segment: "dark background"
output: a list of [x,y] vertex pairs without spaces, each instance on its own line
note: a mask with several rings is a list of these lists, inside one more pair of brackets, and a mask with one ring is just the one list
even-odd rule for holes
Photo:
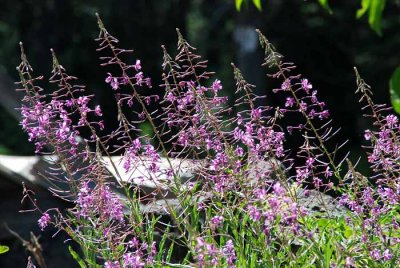
[[332,15],[322,8],[317,1],[294,0],[290,1],[273,0],[263,1],[263,11],[259,12],[253,5],[244,6],[241,12],[237,12],[233,0],[125,0],[115,1],[99,0],[95,1],[63,0],[24,0],[14,1],[0,0],[0,95],[0,154],[31,155],[35,149],[27,142],[27,137],[20,129],[13,107],[18,107],[12,82],[19,80],[15,68],[19,63],[19,41],[23,42],[28,56],[36,74],[49,78],[51,69],[50,48],[54,48],[61,63],[71,75],[77,76],[90,92],[96,94],[95,102],[101,105],[106,118],[106,127],[115,127],[115,105],[111,100],[112,90],[104,82],[107,71],[99,67],[99,55],[95,50],[97,45],[94,41],[98,34],[95,12],[99,12],[109,32],[119,39],[121,47],[135,49],[134,59],[141,58],[144,72],[152,77],[154,87],[160,84],[162,55],[160,45],[165,44],[171,54],[175,56],[177,27],[204,58],[209,59],[209,70],[214,71],[224,86],[223,93],[233,96],[234,84],[230,61],[238,64],[248,81],[257,85],[259,94],[266,94],[271,105],[275,103],[271,90],[274,85],[267,81],[261,66],[263,55],[253,30],[259,28],[283,55],[298,66],[298,71],[311,81],[314,88],[319,90],[320,98],[326,101],[336,125],[342,128],[341,134],[342,140],[349,140],[348,149],[353,152],[352,157],[359,158],[363,129],[368,128],[368,121],[362,117],[358,100],[354,93],[356,87],[353,66],[357,66],[362,76],[371,85],[376,103],[389,103],[388,83],[391,75],[400,62],[400,1],[387,1],[382,21],[383,35],[379,36],[368,27],[367,18],[356,20],[355,15],[361,1],[331,1]]

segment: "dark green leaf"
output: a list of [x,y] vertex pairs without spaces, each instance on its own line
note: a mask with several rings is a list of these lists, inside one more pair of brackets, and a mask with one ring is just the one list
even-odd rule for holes
[[400,66],[396,68],[396,69],[391,77],[389,84],[389,86],[391,101],[393,108],[396,112],[396,113],[400,114]]

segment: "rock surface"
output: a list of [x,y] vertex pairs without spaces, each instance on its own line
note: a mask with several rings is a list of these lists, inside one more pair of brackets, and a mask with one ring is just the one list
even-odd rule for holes
[[[159,161],[160,171],[151,177],[146,170],[146,159],[142,159],[142,162],[137,162],[137,165],[132,172],[125,173],[122,164],[122,157],[103,158],[105,166],[118,182],[129,183],[141,189],[142,195],[151,196],[141,207],[144,212],[164,215],[168,214],[168,205],[179,210],[179,202],[172,193],[168,192],[168,184],[172,182],[165,172],[168,168],[170,163],[164,158]],[[52,162],[56,159],[54,156],[10,156],[0,155],[0,171],[15,182],[27,182],[44,188],[48,188],[52,185],[39,174],[45,174],[44,171],[52,166]],[[325,214],[330,217],[340,216],[346,214],[346,209],[339,206],[337,201],[333,197],[315,190],[309,190],[301,189],[297,191],[297,202],[299,206],[303,206],[312,213],[319,212]],[[275,175],[270,172],[278,165],[282,165],[277,161],[261,161],[249,168],[249,183],[252,185],[259,183],[261,179],[266,180],[268,175],[272,181]],[[177,159],[173,159],[171,163],[180,178],[183,185],[196,177],[196,172],[199,168],[202,162],[198,161]],[[207,193],[197,198],[203,201],[212,198],[212,193]]]

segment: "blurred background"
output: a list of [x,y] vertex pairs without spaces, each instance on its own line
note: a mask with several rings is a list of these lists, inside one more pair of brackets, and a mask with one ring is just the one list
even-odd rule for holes
[[[230,95],[233,102],[234,84],[230,62],[236,63],[242,70],[248,81],[258,86],[257,94],[266,94],[271,106],[275,101],[271,91],[274,86],[267,79],[260,65],[263,59],[263,51],[259,48],[257,36],[254,29],[259,28],[287,60],[296,63],[298,71],[310,80],[314,88],[319,90],[320,98],[325,100],[336,124],[342,128],[342,140],[349,140],[349,147],[358,158],[364,128],[368,128],[368,122],[363,118],[354,92],[356,88],[353,66],[357,66],[362,76],[371,86],[377,103],[389,103],[389,78],[400,63],[400,0],[388,0],[381,20],[382,34],[378,34],[369,27],[366,16],[357,20],[355,16],[361,1],[331,1],[331,14],[315,0],[303,0],[283,1],[277,0],[261,1],[262,11],[258,10],[249,0],[242,5],[240,13],[236,8],[234,0],[98,0],[94,1],[64,0],[0,0],[0,155],[33,155],[34,149],[18,124],[18,112],[14,108],[19,107],[19,96],[15,92],[14,81],[18,81],[18,75],[14,68],[19,64],[19,41],[23,42],[35,75],[44,75],[48,79],[51,68],[50,47],[55,50],[62,65],[95,95],[95,102],[102,106],[108,128],[115,127],[115,104],[109,101],[112,93],[108,85],[104,83],[107,71],[99,67],[99,62],[95,39],[99,33],[94,13],[99,12],[109,32],[120,40],[121,47],[134,49],[134,57],[141,59],[144,72],[151,76],[154,86],[160,85],[162,54],[160,46],[164,43],[171,55],[175,55],[177,38],[175,29],[179,28],[189,42],[198,49],[198,53],[209,60],[209,70],[216,72],[216,76],[224,85],[223,94]],[[18,204],[22,193],[13,196]],[[22,230],[29,239],[29,230]],[[0,218],[5,218],[0,209]]]

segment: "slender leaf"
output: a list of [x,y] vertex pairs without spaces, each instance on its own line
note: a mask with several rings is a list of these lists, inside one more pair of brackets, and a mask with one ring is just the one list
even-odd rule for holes
[[77,252],[73,250],[71,246],[68,247],[68,248],[71,255],[78,263],[81,268],[87,268],[87,266],[84,261],[78,254]]
[[391,77],[390,82],[389,82],[391,102],[394,110],[396,111],[396,113],[400,114],[400,66],[396,68],[396,69]]

